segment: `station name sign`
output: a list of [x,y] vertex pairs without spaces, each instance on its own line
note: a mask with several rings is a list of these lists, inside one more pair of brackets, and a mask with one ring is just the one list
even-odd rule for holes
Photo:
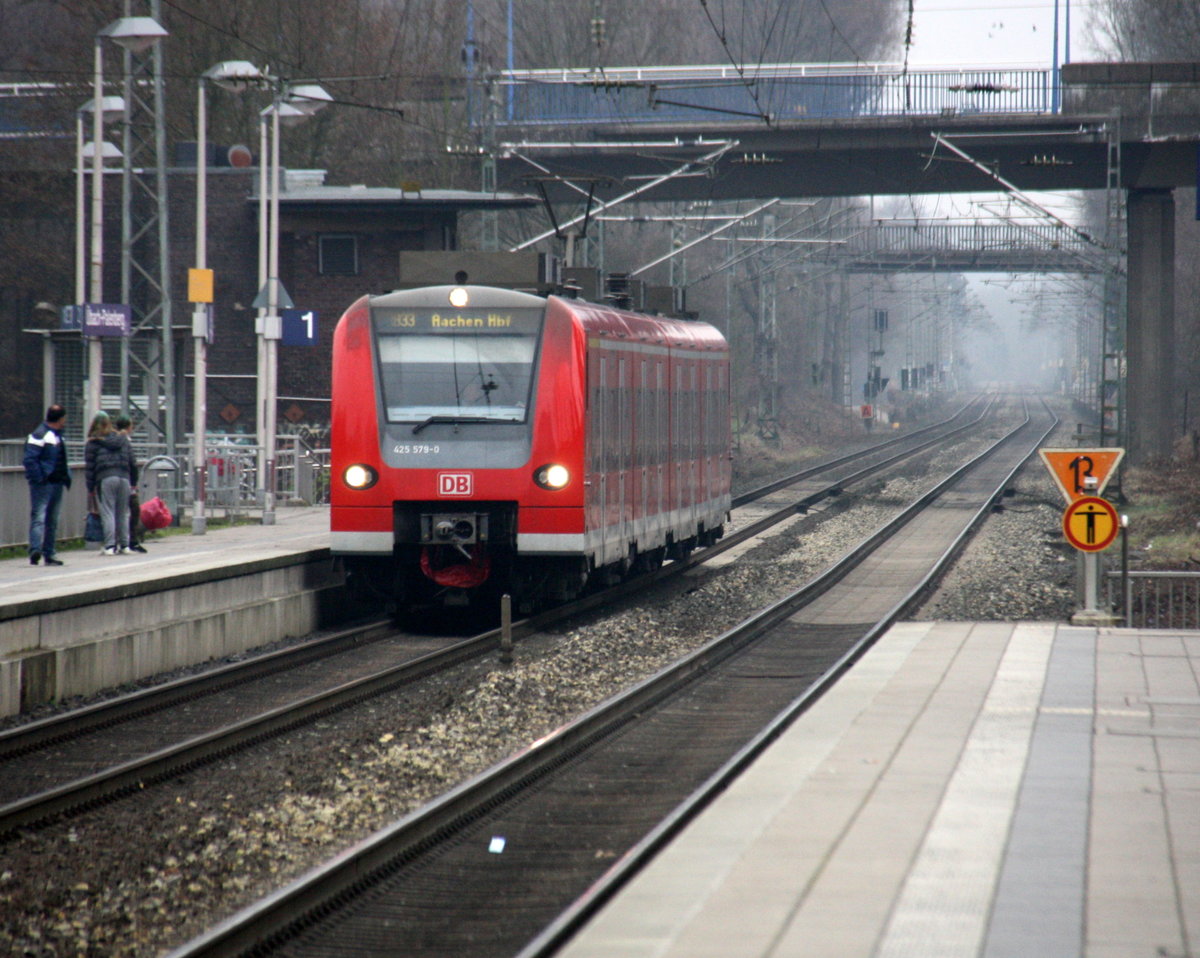
[[65,329],[77,329],[87,336],[105,336],[128,337],[131,331],[131,307],[123,304],[105,304],[86,303],[62,307],[61,326]]

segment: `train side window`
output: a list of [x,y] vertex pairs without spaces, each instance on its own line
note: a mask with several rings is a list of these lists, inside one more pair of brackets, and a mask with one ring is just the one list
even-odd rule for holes
[[589,413],[590,433],[588,437],[590,458],[590,469],[594,474],[603,471],[604,461],[603,428],[604,398],[603,376],[604,372],[604,360],[601,358],[593,363],[593,367],[589,372],[591,379],[590,386]]
[[700,454],[700,433],[703,427],[701,419],[702,410],[700,404],[701,400],[702,380],[701,371],[698,364],[693,364],[691,377],[692,389],[691,393],[693,418],[690,442],[690,458],[698,458]]
[[716,413],[716,437],[718,444],[715,452],[724,456],[727,450],[725,438],[730,428],[730,389],[728,385],[726,367],[721,365],[716,378],[718,385],[718,394],[716,394],[716,402],[718,406]]
[[620,446],[622,431],[622,425],[619,418],[620,392],[619,387],[609,386],[607,390],[608,409],[606,418],[609,425],[608,432],[608,455],[607,470],[612,473],[621,468]]
[[628,470],[630,466],[629,450],[632,424],[631,419],[630,399],[631,385],[627,376],[627,361],[622,357],[618,362],[618,399],[619,407],[617,412],[620,434],[619,459],[618,469]]
[[710,365],[708,372],[707,409],[706,436],[706,454],[710,456],[715,455],[718,450],[719,395],[718,389],[719,371]]
[[667,406],[666,391],[666,365],[659,363],[658,385],[655,386],[658,392],[659,433],[658,437],[659,445],[659,462],[666,462],[668,458],[668,445],[672,438],[666,434],[671,425],[670,410]]
[[672,462],[678,462],[680,457],[679,439],[680,425],[680,418],[682,414],[682,369],[676,364],[671,371],[670,395],[671,413],[668,425],[669,431],[669,454]]
[[635,395],[635,418],[637,425],[637,432],[634,450],[634,468],[639,469],[647,463],[646,446],[648,437],[649,415],[650,409],[648,387],[649,362],[644,358],[639,361],[638,368],[638,388]]
[[688,420],[686,434],[687,450],[687,459],[694,459],[696,455],[696,431],[698,423],[697,406],[697,385],[696,366],[694,362],[687,368],[687,391],[686,395]]

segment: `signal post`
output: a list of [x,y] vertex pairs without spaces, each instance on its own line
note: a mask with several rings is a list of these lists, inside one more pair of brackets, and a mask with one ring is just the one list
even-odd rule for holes
[[1114,542],[1122,527],[1122,521],[1112,504],[1099,496],[1125,452],[1120,447],[1094,450],[1072,449],[1041,449],[1039,453],[1067,502],[1062,521],[1064,535],[1069,543],[1080,552],[1083,584],[1082,594],[1084,607],[1073,614],[1071,619],[1072,625],[1109,626],[1118,624],[1117,618],[1101,608],[1099,601],[1099,567],[1098,554]]

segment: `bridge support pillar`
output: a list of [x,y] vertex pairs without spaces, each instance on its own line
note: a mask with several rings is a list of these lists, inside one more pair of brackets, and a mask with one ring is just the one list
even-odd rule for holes
[[1129,190],[1127,207],[1128,239],[1126,412],[1129,462],[1138,463],[1170,454],[1174,437],[1174,314],[1175,202],[1171,189]]

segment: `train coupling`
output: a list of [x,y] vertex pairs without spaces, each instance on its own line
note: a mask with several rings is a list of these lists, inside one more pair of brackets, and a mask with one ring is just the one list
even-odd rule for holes
[[486,542],[488,538],[489,516],[485,513],[453,513],[451,514],[424,514],[420,516],[421,543],[429,545],[444,545],[453,546],[469,560],[473,557],[465,546]]

